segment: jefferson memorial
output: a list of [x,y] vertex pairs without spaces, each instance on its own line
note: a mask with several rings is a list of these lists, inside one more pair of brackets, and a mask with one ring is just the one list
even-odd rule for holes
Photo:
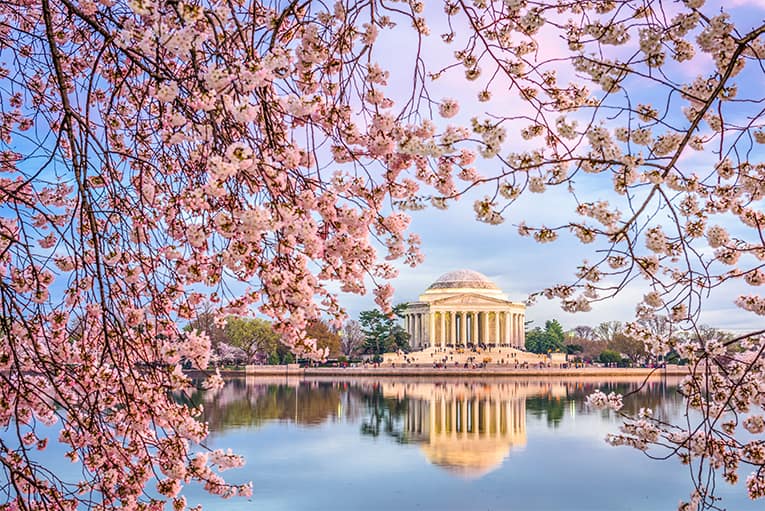
[[414,349],[479,346],[513,347],[523,349],[525,345],[525,303],[508,301],[506,294],[486,276],[476,271],[463,269],[449,272],[441,276],[420,295],[418,301],[408,303],[404,316],[405,328],[410,337],[410,345]]

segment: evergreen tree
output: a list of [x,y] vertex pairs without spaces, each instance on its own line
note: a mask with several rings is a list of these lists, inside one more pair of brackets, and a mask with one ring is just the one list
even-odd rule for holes
[[526,349],[534,353],[543,354],[558,351],[566,351],[565,340],[565,335],[562,326],[556,319],[546,321],[544,330],[538,327],[526,333]]
[[410,351],[409,336],[403,328],[398,322],[398,319],[402,317],[404,309],[407,307],[404,303],[393,307],[393,315],[387,316],[377,309],[361,312],[359,319],[364,337],[363,352],[370,354],[379,354],[399,350]]

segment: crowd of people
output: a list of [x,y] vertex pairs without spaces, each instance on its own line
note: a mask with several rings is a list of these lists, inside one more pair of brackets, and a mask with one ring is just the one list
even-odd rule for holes
[[383,366],[407,366],[411,367],[426,366],[436,368],[457,367],[478,369],[492,365],[509,366],[517,368],[527,368],[560,367],[560,362],[552,362],[548,356],[536,354],[511,347],[481,346],[458,347],[449,346],[445,347],[430,347],[423,350],[406,353],[400,351],[394,354],[385,354]]

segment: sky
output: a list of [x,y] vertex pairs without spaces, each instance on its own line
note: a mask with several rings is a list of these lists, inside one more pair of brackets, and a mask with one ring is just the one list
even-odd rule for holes
[[[507,209],[505,223],[493,227],[475,220],[473,202],[492,190],[480,190],[465,197],[444,212],[430,208],[412,213],[410,231],[420,234],[425,261],[414,269],[399,264],[400,275],[393,283],[395,288],[394,303],[413,301],[443,273],[463,268],[479,271],[489,277],[514,301],[525,301],[530,294],[555,284],[572,282],[576,268],[584,259],[595,260],[595,247],[580,245],[573,236],[562,235],[556,243],[541,245],[517,234],[517,224],[525,219],[530,224],[560,225],[570,220],[573,202],[565,190],[547,192],[541,195],[529,194]],[[532,326],[543,326],[546,320],[556,318],[568,329],[582,324],[593,326],[605,321],[629,321],[634,319],[635,305],[648,290],[643,281],[639,279],[614,298],[592,304],[591,312],[572,314],[562,311],[558,302],[541,298],[527,310],[527,320],[533,320]],[[738,295],[752,290],[739,285],[717,288],[706,301],[700,321],[704,324],[735,332],[761,328],[762,318],[738,308],[732,303]],[[459,73],[446,75],[430,85],[431,98],[454,97],[461,102],[460,114],[454,119],[457,124],[466,124],[471,116],[485,114],[485,106],[472,100],[481,86],[465,82]],[[409,75],[395,73],[411,64],[406,58],[416,40],[403,38],[397,30],[397,38],[378,40],[384,51],[378,54],[383,66],[391,68],[390,90],[392,96],[409,85]],[[431,24],[432,35],[426,39],[423,52],[428,70],[435,70],[442,64],[451,61],[451,55],[444,52],[438,35],[446,31],[442,13],[428,10],[440,8],[440,1],[427,6],[425,16]],[[718,12],[723,4],[744,29],[765,19],[765,1],[736,0],[731,2],[708,2],[709,12]],[[583,175],[577,179],[577,194],[586,200],[614,199],[609,179],[590,179]],[[340,295],[351,317],[357,317],[360,311],[376,307],[369,296]],[[540,34],[540,53],[551,58],[562,50],[560,40]],[[712,154],[696,153],[685,157],[684,165],[697,167],[702,171],[717,159]],[[693,66],[679,67],[676,71],[690,81],[695,75],[712,69],[712,61],[701,61],[701,68],[695,60]],[[503,153],[525,147],[526,143],[508,129],[509,139],[503,148]],[[480,173],[492,174],[498,162],[478,159],[476,165]],[[492,108],[514,108],[512,97],[504,98],[495,94]],[[763,161],[763,145],[750,156],[750,161]],[[639,90],[642,99],[660,101],[664,99],[651,96],[651,90]],[[761,87],[762,83],[739,82],[741,90]],[[715,223],[725,223],[726,219],[715,218]],[[670,11],[677,6],[666,4]]]
[[[523,218],[535,218],[559,209],[562,202],[555,200],[546,193],[540,201],[538,197],[531,197],[511,210],[505,223],[494,226],[475,221],[471,200],[467,198],[445,211],[429,209],[413,213],[410,230],[421,235],[425,261],[414,268],[399,264],[399,277],[392,282],[395,291],[393,303],[414,301],[441,275],[449,271],[464,268],[482,272],[504,291],[512,301],[525,301],[530,294],[552,285],[571,281],[577,266],[585,258],[593,259],[591,246],[582,246],[571,236],[563,236],[555,243],[539,244],[528,238],[518,236],[515,224]],[[593,326],[606,321],[629,321],[634,319],[635,306],[647,289],[638,281],[613,298],[592,304],[592,311],[573,314],[561,310],[558,300],[538,299],[535,304],[527,308],[526,319],[534,322],[529,327],[542,326],[547,319],[558,319],[567,330],[583,324]],[[762,318],[739,309],[732,303],[738,293],[721,289],[710,298],[702,316],[702,323],[735,332],[761,328]],[[357,318],[360,311],[375,308],[373,297],[343,294],[341,302],[347,309],[350,317]]]

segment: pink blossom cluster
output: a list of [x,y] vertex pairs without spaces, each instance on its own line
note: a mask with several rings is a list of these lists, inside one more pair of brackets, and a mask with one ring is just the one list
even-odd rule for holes
[[[411,200],[424,182],[450,189],[457,166],[470,167],[470,156],[455,147],[438,148],[436,129],[424,121],[403,125],[386,90],[389,72],[367,59],[379,31],[395,25],[371,5],[318,9],[309,16],[257,1],[246,9],[241,3],[150,0],[104,2],[48,0],[0,7],[7,29],[2,32],[0,148],[1,205],[10,214],[0,219],[0,286],[4,295],[3,331],[0,335],[0,367],[5,375],[0,385],[0,426],[14,421],[22,426],[21,450],[46,448],[46,439],[37,437],[35,425],[59,423],[68,458],[83,465],[81,481],[50,478],[24,455],[2,455],[9,474],[33,474],[9,500],[24,509],[42,502],[59,502],[62,509],[83,507],[91,497],[105,508],[137,509],[152,505],[143,490],[158,467],[165,475],[156,488],[177,510],[184,509],[183,487],[194,480],[220,495],[249,494],[249,485],[229,485],[210,468],[238,466],[240,459],[228,452],[199,457],[191,454],[191,446],[204,441],[208,431],[197,410],[177,403],[173,394],[191,392],[191,383],[180,367],[187,362],[206,371],[212,350],[209,335],[195,330],[180,333],[178,325],[194,317],[203,298],[215,305],[219,322],[228,315],[261,313],[272,317],[283,340],[302,356],[327,357],[305,333],[307,324],[323,315],[338,319],[344,312],[331,286],[353,293],[365,293],[369,276],[380,307],[389,307],[396,268],[389,261],[421,262],[419,237],[408,233],[408,216],[388,208],[392,200]],[[398,150],[409,135],[450,160],[438,173],[430,170],[424,157]],[[39,145],[46,157],[9,151],[33,129],[52,137]],[[347,80],[358,80],[362,114],[350,96]],[[212,391],[224,385],[216,373],[203,384]],[[445,114],[456,114],[456,103],[447,103]],[[415,24],[420,34],[428,31],[423,20]],[[451,145],[468,138],[461,130]]]
[[598,389],[587,397],[586,402],[587,405],[595,409],[607,409],[620,410],[623,406],[622,395],[611,392],[607,395]]
[[[615,441],[643,448],[662,438],[673,444],[684,461],[713,463],[731,481],[741,460],[758,469],[746,484],[752,497],[763,496],[760,444],[724,439],[720,419],[763,405],[762,332],[754,331],[732,340],[702,338],[697,327],[708,297],[726,282],[758,287],[764,282],[765,164],[757,159],[765,122],[758,89],[739,85],[762,81],[763,26],[738,25],[729,12],[691,0],[667,6],[657,1],[558,2],[494,1],[443,4],[448,32],[440,37],[454,58],[440,69],[432,67],[443,59],[418,54],[412,69],[387,69],[376,61],[382,41],[408,30],[422,52],[430,23],[423,2],[311,4],[310,8],[276,3],[208,0],[42,0],[1,5],[0,140],[0,290],[4,298],[0,344],[0,425],[20,424],[19,451],[1,454],[4,466],[21,486],[8,499],[21,509],[59,501],[62,508],[86,507],[91,497],[105,508],[135,509],[162,506],[146,499],[143,490],[157,468],[165,475],[156,488],[177,511],[187,506],[182,487],[194,480],[223,497],[250,492],[248,485],[228,485],[214,469],[234,462],[228,453],[201,456],[191,449],[208,434],[197,409],[177,404],[172,393],[189,393],[192,384],[180,367],[187,361],[204,370],[210,361],[211,340],[204,332],[178,330],[209,298],[219,327],[227,315],[268,315],[285,343],[301,356],[326,357],[304,330],[321,316],[337,322],[345,313],[336,292],[373,293],[378,306],[389,311],[398,261],[414,266],[422,261],[419,236],[410,233],[406,209],[444,208],[476,187],[475,218],[492,226],[514,217],[510,207],[525,194],[570,193],[571,204],[555,204],[571,218],[546,224],[518,220],[517,233],[547,244],[571,235],[598,255],[579,266],[569,283],[547,285],[542,293],[572,312],[585,311],[637,281],[651,286],[635,306],[641,321],[668,317],[669,333],[659,335],[635,328],[633,333],[658,355],[674,350],[694,363],[683,396],[708,421],[700,434],[664,428],[647,415],[627,424]],[[59,421],[68,458],[84,465],[82,479],[71,484],[49,477],[22,454],[47,445],[34,426]],[[443,98],[429,119],[431,81],[447,75],[462,81],[488,109],[460,125],[469,101]],[[743,314],[764,315],[763,297],[746,291],[734,302]],[[592,406],[620,407],[621,398],[600,393],[591,399]],[[208,389],[221,389],[220,375],[210,375]],[[549,37],[565,43],[550,56]],[[703,490],[692,498],[699,503],[712,497]],[[403,94],[388,84],[407,83]]]

